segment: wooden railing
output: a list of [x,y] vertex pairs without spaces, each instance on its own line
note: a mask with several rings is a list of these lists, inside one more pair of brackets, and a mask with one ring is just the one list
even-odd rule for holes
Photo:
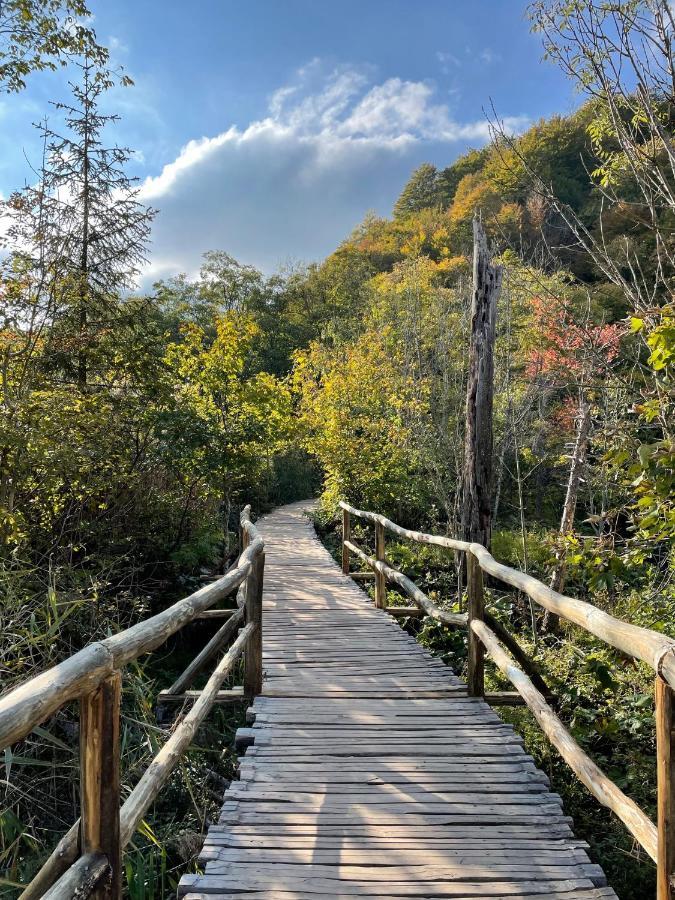
[[[484,658],[485,652],[516,689],[517,696],[532,712],[545,734],[575,774],[596,798],[619,818],[657,865],[657,900],[671,900],[675,895],[675,784],[672,773],[675,762],[675,740],[673,732],[673,690],[675,686],[675,640],[657,632],[624,622],[585,602],[556,592],[532,576],[497,562],[483,545],[405,529],[380,514],[359,510],[341,501],[343,516],[342,566],[344,574],[350,574],[350,554],[354,554],[375,573],[375,604],[398,615],[414,615],[419,610],[447,625],[465,627],[468,632],[468,694],[497,702],[509,702],[509,696],[486,694],[484,688]],[[657,825],[592,761],[574,739],[547,701],[547,689],[534,663],[506,628],[486,610],[483,572],[515,588],[545,609],[578,626],[625,654],[649,664],[655,671],[655,709],[657,756]],[[385,561],[385,532],[408,540],[449,549],[466,557],[467,614],[441,610],[408,578]],[[372,524],[375,530],[375,557],[371,556],[351,540],[351,516]],[[416,607],[387,607],[386,582],[396,585],[416,603]]]
[[[61,663],[26,682],[0,698],[0,750],[26,737],[33,729],[72,699],[80,702],[80,818],[60,842],[38,874],[22,893],[20,900],[83,898],[90,896],[115,900],[122,895],[122,851],[193,739],[199,726],[216,702],[259,695],[262,683],[262,597],[265,545],[250,519],[250,506],[241,515],[241,553],[237,562],[224,576],[154,616],[104,640],[89,645]],[[228,620],[173,686],[159,696],[162,702],[193,699],[192,707],[162,747],[122,805],[120,801],[120,726],[121,672],[126,664],[152,651],[193,620],[221,615]],[[221,658],[204,688],[197,692],[184,693],[196,675],[230,639],[239,625],[244,625],[229,650]],[[222,692],[222,685],[243,653],[244,659],[244,687]],[[238,589],[238,610],[211,610],[214,605]]]

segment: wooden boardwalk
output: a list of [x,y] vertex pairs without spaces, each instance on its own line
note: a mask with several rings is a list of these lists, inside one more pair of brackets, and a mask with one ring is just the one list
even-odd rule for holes
[[583,843],[575,839],[559,800],[523,749],[521,739],[481,700],[468,697],[463,683],[407,635],[387,613],[376,609],[320,545],[303,513],[306,503],[281,508],[257,523],[266,545],[264,604],[264,689],[251,710],[253,743],[241,759],[240,778],[227,791],[219,823],[210,828],[203,851],[205,874],[183,876],[178,895],[193,900],[212,898],[276,898],[280,900],[367,897],[466,898],[492,897],[609,900],[616,898],[599,867],[590,862]]

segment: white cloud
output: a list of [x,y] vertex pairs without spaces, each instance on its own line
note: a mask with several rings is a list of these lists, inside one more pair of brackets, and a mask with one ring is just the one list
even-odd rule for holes
[[459,58],[450,52],[444,51],[437,51],[436,56],[441,68],[442,73],[446,75],[450,73],[451,66],[456,68],[460,68],[462,64]]
[[[160,208],[154,231],[154,249],[146,280],[173,271],[196,271],[202,251],[219,248],[269,271],[288,258],[315,259],[327,254],[371,208],[387,213],[413,167],[426,159],[447,165],[463,144],[483,143],[490,138],[487,121],[456,122],[446,105],[437,101],[433,84],[393,78],[374,84],[370,68],[339,66],[326,73],[320,60],[313,60],[296,73],[295,79],[270,95],[267,115],[243,128],[232,126],[217,135],[190,140],[158,175],[146,178],[141,187],[141,199]],[[523,117],[505,118],[506,127],[517,131],[527,123]]]
[[129,46],[118,37],[114,35],[110,35],[107,44],[108,48],[113,54],[126,55],[129,53]]
[[488,65],[501,61],[501,55],[488,47],[489,48],[485,48],[480,52],[479,57],[482,61]]

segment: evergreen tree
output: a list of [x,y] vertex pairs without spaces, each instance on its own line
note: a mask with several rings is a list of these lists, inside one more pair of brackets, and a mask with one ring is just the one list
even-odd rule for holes
[[438,170],[431,163],[423,163],[413,173],[397,200],[393,210],[395,218],[401,218],[426,208],[432,208],[440,205],[441,199]]
[[67,379],[75,377],[81,388],[87,384],[89,366],[102,332],[112,329],[120,312],[120,292],[131,287],[144,259],[154,212],[138,201],[136,182],[124,172],[132,152],[126,148],[104,145],[103,130],[118,117],[100,112],[100,97],[114,84],[113,75],[87,58],[79,66],[82,76],[79,84],[71,83],[73,102],[53,104],[66,117],[64,134],[53,129],[47,121],[39,125],[45,149],[39,184],[14,195],[6,206],[13,221],[9,234],[11,243],[22,248],[25,269],[31,256],[34,280],[49,299],[53,317],[50,335],[52,358]]

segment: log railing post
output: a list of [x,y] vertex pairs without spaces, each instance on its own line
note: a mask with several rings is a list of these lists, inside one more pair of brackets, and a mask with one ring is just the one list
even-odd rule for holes
[[[386,593],[386,582],[384,574],[376,570],[375,577],[375,605],[379,608],[385,608],[387,604]],[[384,526],[378,522],[375,525],[375,558],[379,561],[385,561],[385,531]]]
[[656,730],[657,770],[657,900],[673,900],[675,893],[673,886],[673,877],[675,870],[675,782],[673,776],[673,765],[675,761],[675,743],[673,735],[673,691],[661,676],[657,675],[655,682],[655,708]]
[[118,900],[122,894],[122,859],[120,837],[120,720],[121,675],[118,670],[80,700],[80,764],[81,804],[80,851],[82,855],[103,853],[108,861],[111,875],[101,881],[90,896],[96,900]]
[[344,509],[342,511],[342,571],[345,575],[349,574],[350,561],[349,558],[349,551],[344,542],[351,540],[351,525],[350,514],[348,510]]
[[470,696],[484,696],[484,647],[481,641],[472,628],[472,621],[477,620],[484,621],[484,597],[483,574],[478,561],[472,552],[466,552],[468,607],[468,692]]
[[263,672],[262,661],[262,602],[264,571],[264,552],[260,552],[253,561],[251,570],[246,580],[245,601],[246,624],[254,623],[256,628],[248,640],[244,657],[244,695],[250,699],[260,694],[262,689]]

